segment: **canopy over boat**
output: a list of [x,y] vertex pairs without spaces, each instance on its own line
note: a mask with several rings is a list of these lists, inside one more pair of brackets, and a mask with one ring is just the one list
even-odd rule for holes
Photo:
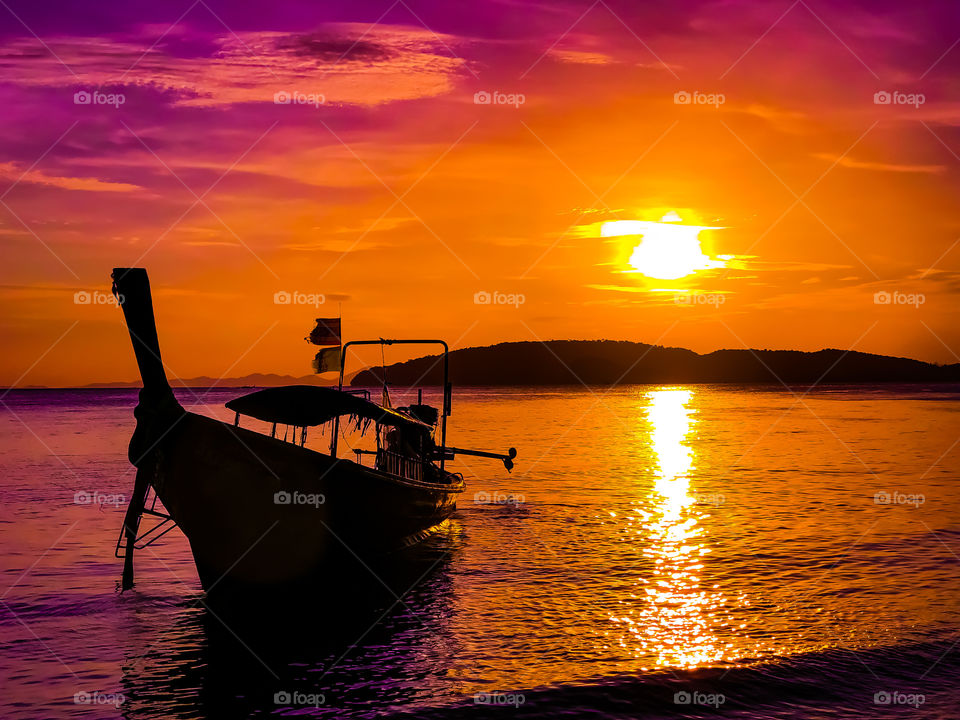
[[359,396],[332,388],[306,385],[295,385],[263,389],[234,399],[226,403],[227,408],[240,414],[268,422],[303,427],[320,425],[341,416],[346,415],[384,425],[399,427],[419,426],[430,430],[431,426],[396,410],[379,405]]

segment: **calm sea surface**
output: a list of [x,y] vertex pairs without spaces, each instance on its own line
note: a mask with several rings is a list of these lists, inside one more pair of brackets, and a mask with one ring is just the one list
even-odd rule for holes
[[[709,386],[633,386],[609,389],[457,389],[448,440],[457,447],[520,451],[510,476],[498,462],[471,458],[453,463],[470,483],[456,514],[434,538],[396,561],[381,584],[379,568],[329,583],[317,598],[278,598],[275,605],[245,608],[206,606],[186,540],[175,530],[136,555],[136,588],[120,595],[114,547],[135,474],[126,459],[135,391],[13,391],[0,404],[0,717],[178,718],[291,716],[366,717],[411,713],[417,717],[736,717],[741,718],[960,717],[960,445],[960,389],[953,387],[820,387],[813,391]],[[232,420],[222,404],[246,390],[177,392],[187,409]]]

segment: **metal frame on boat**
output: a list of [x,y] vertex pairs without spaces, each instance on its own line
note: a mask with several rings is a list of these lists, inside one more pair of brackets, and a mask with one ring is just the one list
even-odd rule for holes
[[[440,470],[444,469],[446,442],[447,418],[451,412],[452,390],[449,380],[449,348],[446,342],[442,340],[424,339],[381,339],[375,340],[360,340],[350,341],[344,344],[341,351],[343,359],[339,373],[338,389],[342,392],[348,347],[354,346],[373,345],[387,346],[399,344],[440,344],[443,348],[443,393],[442,410],[440,414],[441,429],[440,458]],[[331,454],[336,456],[339,425],[339,417],[335,424],[335,430],[331,439]],[[422,395],[417,403],[422,403]]]

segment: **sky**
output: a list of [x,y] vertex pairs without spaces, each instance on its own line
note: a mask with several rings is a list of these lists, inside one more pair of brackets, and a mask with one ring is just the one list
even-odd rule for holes
[[[109,293],[112,267],[145,266],[151,277],[162,349],[170,377],[235,377],[254,372],[308,375],[314,350],[303,341],[317,317],[342,315],[345,339],[440,336],[456,348],[519,340],[615,338],[709,351],[721,348],[850,349],[949,363],[960,361],[960,328],[954,311],[960,290],[960,7],[954,2],[680,1],[639,3],[620,0],[301,2],[60,2],[0,1],[0,244],[0,386],[67,385],[136,379],[137,371],[120,312]],[[386,361],[407,357],[394,347]]]

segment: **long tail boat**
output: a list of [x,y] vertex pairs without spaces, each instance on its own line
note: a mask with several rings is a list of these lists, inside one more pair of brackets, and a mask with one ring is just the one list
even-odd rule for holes
[[[398,409],[371,402],[369,393],[345,388],[342,362],[338,388],[303,385],[263,389],[231,400],[225,405],[236,413],[232,424],[184,410],[174,395],[162,362],[148,276],[143,268],[116,268],[112,275],[143,383],[134,413],[137,423],[127,453],[137,470],[135,484],[115,553],[124,559],[122,588],[133,587],[133,553],[177,526],[189,541],[203,590],[244,589],[301,583],[316,577],[345,551],[360,558],[379,556],[420,541],[454,512],[457,496],[466,489],[462,475],[445,467],[458,453],[501,459],[509,471],[517,451],[501,454],[446,447],[446,427],[453,393],[448,378],[448,347],[440,340],[388,340],[352,341],[342,346],[344,359],[349,346],[367,344],[436,343],[443,347],[443,407],[439,409],[421,403]],[[355,459],[337,457],[337,441],[342,417],[363,430],[375,425],[376,448],[355,450]],[[305,447],[307,428],[327,426],[331,433],[330,454]],[[242,415],[269,423],[270,434],[239,426]],[[156,525],[140,533],[143,515],[155,517]],[[277,426],[287,426],[282,440]]]

